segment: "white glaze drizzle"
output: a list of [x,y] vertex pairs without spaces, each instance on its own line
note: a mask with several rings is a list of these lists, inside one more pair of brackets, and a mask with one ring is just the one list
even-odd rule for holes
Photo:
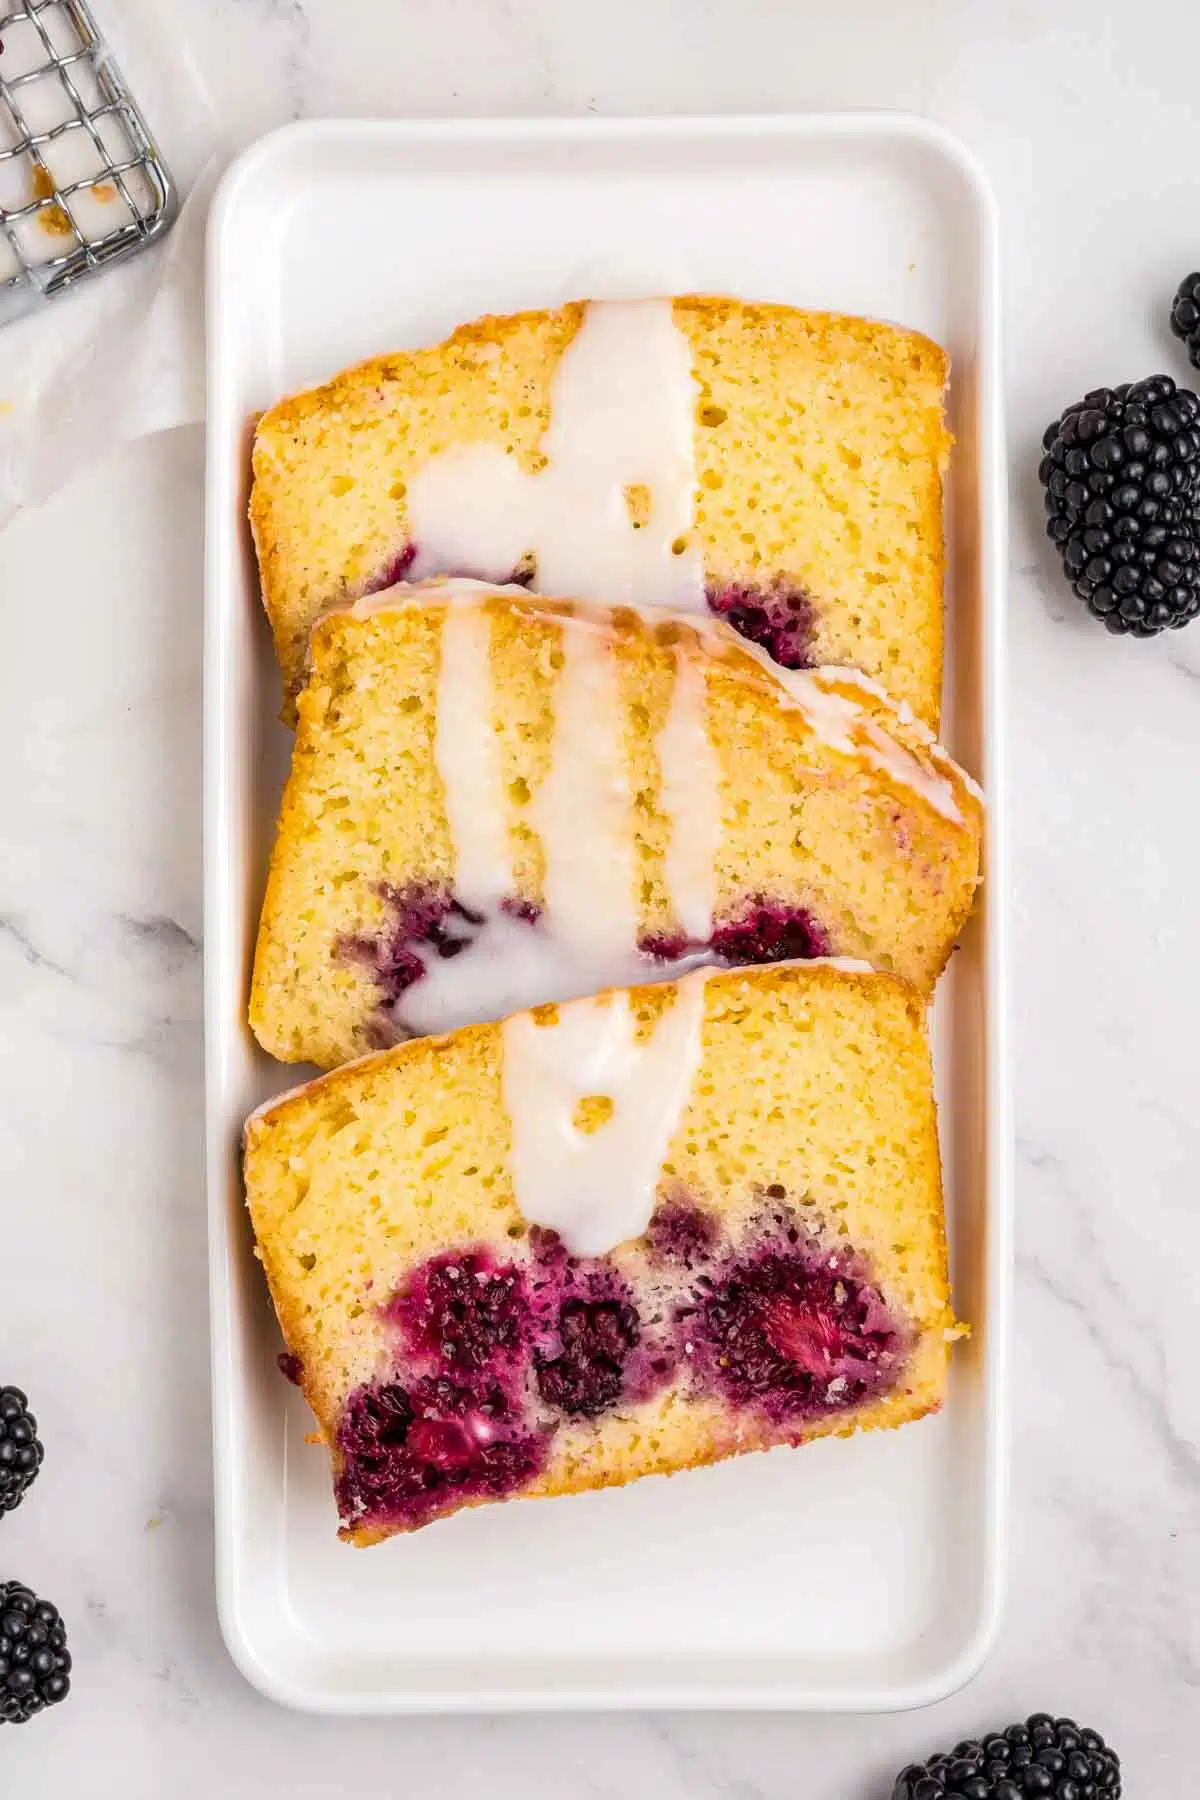
[[[618,990],[558,1007],[555,1022],[539,1024],[526,1012],[503,1024],[503,1092],[512,1127],[511,1170],[517,1204],[528,1221],[557,1231],[571,1252],[584,1256],[599,1256],[648,1229],[662,1164],[685,1108],[702,1052],[706,969],[679,981],[672,1005],[658,1018],[650,1035],[639,1043],[628,995]],[[611,1115],[589,1132],[575,1123],[580,1102],[600,1097],[611,1102]]]
[[[665,300],[589,302],[575,337],[561,356],[551,384],[549,424],[539,446],[546,465],[531,475],[497,445],[456,446],[431,458],[409,481],[406,503],[417,577],[451,567],[502,580],[530,554],[535,558],[537,587],[597,600],[701,611],[705,603],[703,562],[693,534],[695,506],[694,414],[696,391],[687,339],[674,322],[672,302]],[[648,517],[632,509],[626,495],[630,489],[646,490]]]
[[598,633],[568,629],[562,633],[563,666],[554,691],[555,726],[549,770],[534,796],[530,814],[545,851],[544,897],[553,928],[579,954],[598,968],[608,961],[626,958],[637,943],[638,913],[635,896],[632,808],[623,749],[623,713],[612,643]]
[[666,721],[655,743],[661,771],[661,805],[671,824],[665,859],[666,884],[674,914],[690,939],[703,942],[711,935],[716,894],[716,860],[722,837],[721,799],[719,759],[708,735],[706,715],[706,677],[703,663],[682,640],[676,646],[674,683]]
[[[360,618],[426,603],[445,605],[435,750],[456,857],[455,897],[485,917],[467,949],[451,959],[422,944],[412,944],[427,974],[405,992],[396,1009],[397,1022],[410,1032],[433,1032],[504,1017],[526,1007],[587,995],[599,989],[673,979],[707,962],[703,951],[661,964],[639,952],[631,803],[622,748],[623,713],[609,628],[611,609],[577,602],[566,612],[521,588],[456,578],[398,585],[342,607]],[[953,820],[959,818],[951,775],[967,780],[930,736],[932,769],[887,735],[839,685],[855,686],[897,709],[869,679],[852,670],[785,671],[718,619],[675,618],[680,635],[669,715],[655,742],[662,776],[661,804],[671,823],[665,873],[673,912],[689,938],[702,942],[711,934],[716,855],[721,833],[719,763],[705,730],[706,673],[691,650],[696,641],[711,655],[748,654],[824,744],[848,754],[862,754]],[[499,753],[491,723],[492,697],[487,599],[498,593],[516,607],[561,626],[563,665],[555,690],[555,732],[550,769],[529,810],[546,854],[545,908],[536,930],[501,909],[513,887]],[[926,732],[907,715],[924,744]]]
[[483,918],[466,949],[447,959],[433,945],[411,944],[426,973],[402,994],[394,1016],[408,1030],[421,1034],[494,1019],[545,1002],[573,999],[612,985],[640,985],[694,969],[704,958],[699,952],[668,963],[655,963],[639,951],[631,802],[622,745],[623,712],[611,639],[605,631],[578,628],[569,617],[562,635],[563,664],[554,689],[555,726],[550,767],[528,810],[545,854],[544,908],[535,928],[502,908],[514,889],[501,770],[493,729],[488,616],[482,603],[495,589],[471,581],[426,586],[424,599],[446,601],[439,686],[436,755],[456,857],[455,897]]
[[482,606],[457,604],[451,595],[440,634],[440,663],[437,700],[435,756],[443,787],[444,803],[455,853],[455,890],[462,903],[475,908],[511,891],[512,867],[499,749],[493,725],[490,616]]

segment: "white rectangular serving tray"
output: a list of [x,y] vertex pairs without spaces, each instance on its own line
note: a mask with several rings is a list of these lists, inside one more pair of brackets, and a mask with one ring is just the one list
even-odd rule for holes
[[[1009,1121],[1006,1064],[1001,700],[1004,508],[996,227],[987,185],[967,153],[940,130],[915,118],[881,114],[753,118],[330,123],[293,125],[258,142],[227,174],[212,208],[208,274],[209,391],[205,685],[206,1039],[218,1600],[225,1641],[244,1674],[264,1692],[299,1708],[357,1713],[568,1708],[899,1708],[932,1702],[970,1678],[990,1648],[999,1612],[1007,1461],[1005,1376],[1010,1262]],[[245,525],[249,437],[257,409],[372,352],[432,342],[472,316],[586,297],[713,291],[883,317],[929,332],[952,355],[946,742],[990,792],[987,880],[980,910],[938,994],[934,1025],[955,1299],[974,1336],[956,1352],[945,1411],[900,1432],[771,1453],[620,1491],[480,1509],[364,1553],[339,1544],[324,1452],[305,1445],[306,1408],[274,1366],[280,1343],[245,1218],[238,1160],[242,1119],[259,1101],[298,1078],[257,1051],[244,1020],[253,936],[289,740],[276,718],[280,692]]]

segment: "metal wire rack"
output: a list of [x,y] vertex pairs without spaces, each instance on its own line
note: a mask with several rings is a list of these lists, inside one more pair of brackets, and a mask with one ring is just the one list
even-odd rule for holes
[[0,325],[147,245],[170,228],[178,207],[177,192],[140,112],[101,35],[85,0],[0,0]]

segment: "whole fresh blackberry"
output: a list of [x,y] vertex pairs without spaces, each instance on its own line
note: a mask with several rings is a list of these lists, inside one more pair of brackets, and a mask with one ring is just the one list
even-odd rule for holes
[[1119,1760],[1100,1735],[1069,1720],[1036,1713],[1025,1722],[981,1739],[959,1743],[952,1752],[934,1755],[925,1763],[908,1766],[897,1778],[891,1800],[1118,1800],[1122,1792]]
[[1047,533],[1058,548],[1075,593],[1110,632],[1144,638],[1187,624],[1200,613],[1200,536],[1196,512],[1200,473],[1200,397],[1162,375],[1135,383],[1094,390],[1063,413],[1045,432],[1039,476],[1046,490]]
[[67,1649],[65,1629],[58,1610],[18,1581],[0,1582],[0,1723],[25,1723],[41,1711],[65,1698],[70,1686],[71,1657]]
[[1173,302],[1170,320],[1172,332],[1186,344],[1191,364],[1200,369],[1200,273],[1195,272],[1188,275],[1180,284]]
[[43,1447],[37,1436],[36,1420],[29,1410],[26,1395],[15,1386],[0,1387],[0,1513],[11,1511],[18,1505],[35,1478],[43,1460]]

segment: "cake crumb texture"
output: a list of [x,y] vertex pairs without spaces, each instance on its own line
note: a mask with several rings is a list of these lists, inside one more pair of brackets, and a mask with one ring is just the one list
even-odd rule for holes
[[[897,1426],[941,1405],[954,1318],[948,1291],[935,1111],[922,995],[895,976],[851,973],[818,964],[723,972],[706,980],[701,1059],[660,1171],[649,1230],[599,1258],[579,1259],[520,1211],[512,1176],[512,1125],[504,1103],[502,1027],[488,1024],[406,1044],[334,1072],[257,1113],[246,1126],[244,1163],[249,1212],[287,1348],[330,1453],[344,1536],[364,1544],[485,1500],[578,1492],[832,1433]],[[639,1028],[649,1032],[679,998],[672,983],[630,992]]]
[[[942,413],[948,361],[936,344],[911,330],[850,317],[717,297],[689,296],[674,300],[674,320],[690,344],[695,381],[696,536],[701,550],[709,605],[799,664],[848,663],[862,669],[936,730],[942,681],[942,475],[950,443]],[[414,555],[405,502],[409,481],[429,460],[454,446],[495,445],[531,474],[539,468],[555,369],[584,317],[582,302],[554,310],[480,319],[457,330],[440,345],[373,358],[267,410],[255,431],[250,512],[265,601],[283,674],[288,716],[302,678],[309,630],[329,604],[386,586],[403,573]],[[504,580],[511,570],[442,570]]]

